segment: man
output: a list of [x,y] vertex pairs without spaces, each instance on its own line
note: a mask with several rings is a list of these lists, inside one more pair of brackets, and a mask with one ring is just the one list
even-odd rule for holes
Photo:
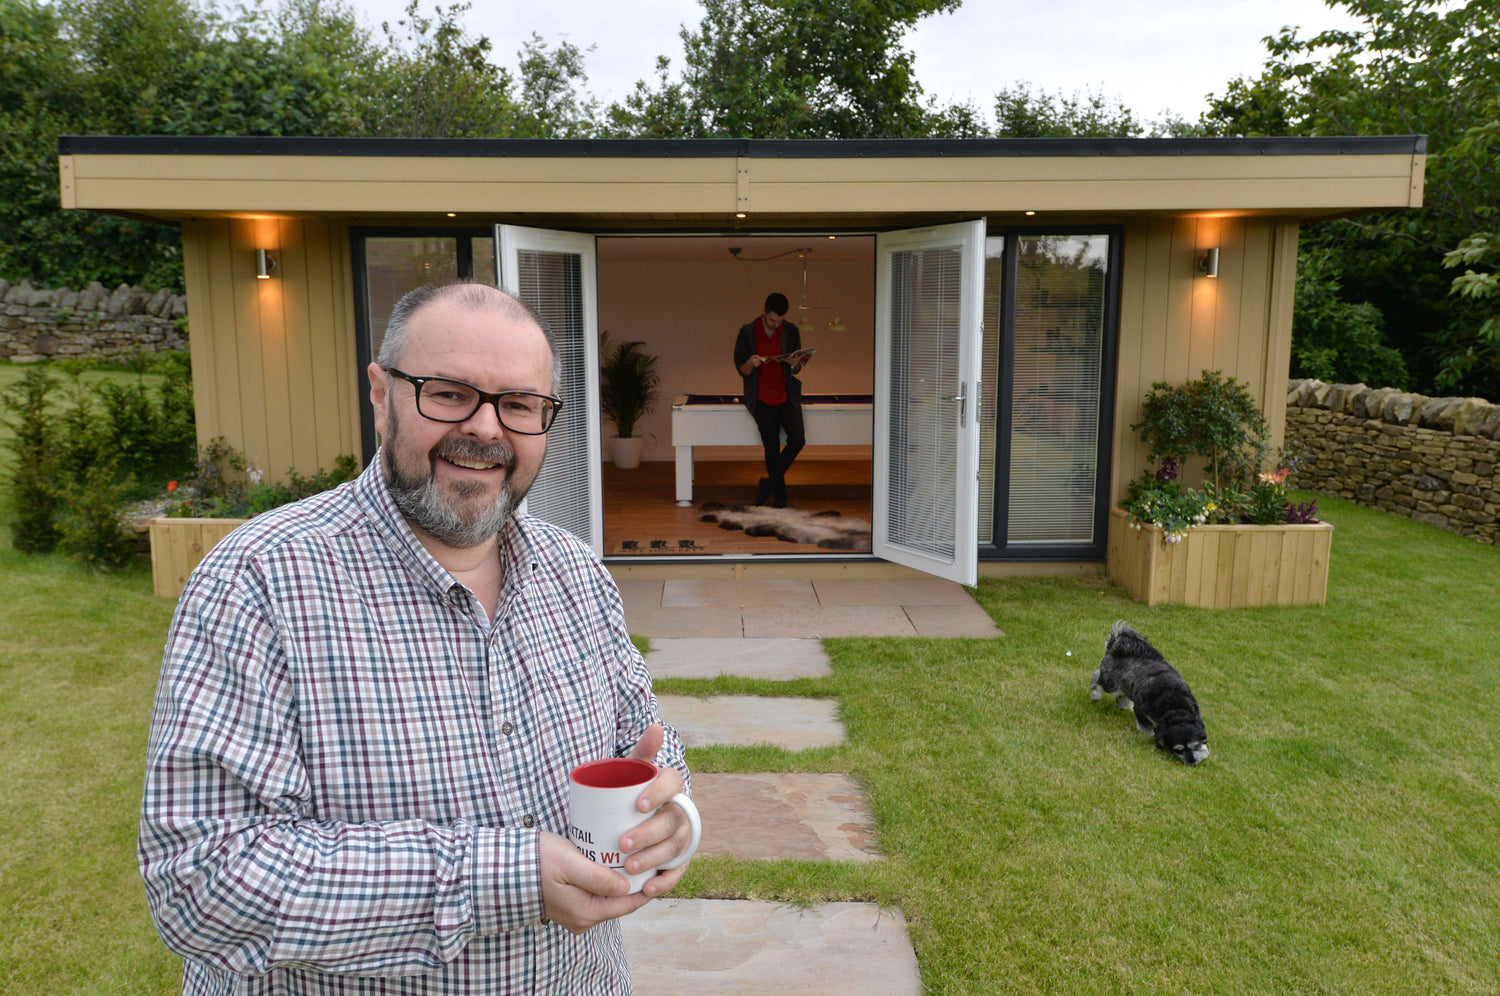
[[[767,476],[759,480],[756,504],[763,505],[769,502],[779,509],[787,505],[786,472],[806,443],[801,401],[801,384],[796,376],[808,362],[809,354],[791,356],[790,360],[784,358],[801,350],[800,332],[796,325],[783,319],[789,308],[788,299],[782,293],[772,293],[766,298],[762,316],[739,329],[734,351],[734,363],[743,379],[743,402],[755,420],[763,446]],[[783,430],[787,436],[785,446],[780,442]]]
[[[514,511],[542,466],[559,381],[553,347],[538,320],[516,299],[480,284],[423,287],[399,301],[369,378],[382,449],[356,482],[258,517],[215,548],[187,583],[169,636],[150,738],[139,856],[153,915],[166,945],[184,957],[186,993],[616,993],[631,988],[617,920],[674,887],[684,869],[660,872],[635,896],[622,876],[583,857],[565,838],[568,771],[581,762],[609,756],[639,756],[661,766],[639,803],[646,813],[685,788],[688,776],[679,737],[661,725],[643,662],[628,640],[618,590],[587,548],[562,530]],[[686,816],[669,804],[626,837],[627,872],[655,868],[679,854],[689,841]]]

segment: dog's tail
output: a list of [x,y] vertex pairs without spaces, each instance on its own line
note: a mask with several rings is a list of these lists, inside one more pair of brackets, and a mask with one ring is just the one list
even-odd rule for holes
[[1112,627],[1106,646],[1108,652],[1125,656],[1159,656],[1148,640],[1124,620],[1117,620]]

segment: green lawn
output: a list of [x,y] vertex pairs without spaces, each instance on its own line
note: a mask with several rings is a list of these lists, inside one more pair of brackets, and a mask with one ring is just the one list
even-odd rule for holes
[[[1105,582],[1037,579],[983,582],[978,595],[1007,636],[990,640],[846,639],[828,641],[834,676],[785,684],[739,680],[658,682],[661,692],[836,695],[850,738],[845,746],[792,754],[766,748],[693,750],[695,771],[831,770],[852,772],[869,789],[887,861],[862,866],[699,859],[679,892],[803,902],[850,897],[898,906],[906,916],[929,993],[1500,993],[1500,726],[1492,716],[1500,697],[1500,550],[1329,498],[1319,502],[1336,529],[1327,607],[1223,612],[1137,605]],[[147,714],[170,604],[152,597],[147,575],[96,579],[56,558],[29,560],[0,551],[0,654],[0,852],[0,992],[175,992],[179,968],[154,939],[134,865],[133,844]],[[1153,748],[1126,717],[1086,693],[1110,624],[1122,617],[1146,633],[1187,676],[1203,705],[1213,756],[1193,770]]]

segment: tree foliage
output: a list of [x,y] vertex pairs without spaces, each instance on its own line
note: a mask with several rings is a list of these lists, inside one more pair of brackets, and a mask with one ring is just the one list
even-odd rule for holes
[[368,80],[373,95],[362,134],[385,137],[493,137],[507,134],[515,124],[516,107],[511,97],[512,79],[509,73],[490,62],[492,44],[486,36],[472,37],[461,22],[470,4],[435,5],[434,17],[420,15],[418,0],[409,0],[403,19],[381,25],[387,43]]
[[1494,123],[1500,94],[1500,7],[1491,0],[1327,0],[1361,19],[1359,31],[1328,31],[1304,39],[1291,27],[1266,40],[1269,56],[1259,77],[1232,80],[1223,96],[1214,98],[1204,124],[1215,134],[1264,135],[1426,134],[1429,145],[1423,208],[1329,222],[1310,231],[1303,243],[1308,252],[1327,252],[1338,262],[1343,300],[1371,304],[1383,314],[1390,343],[1402,352],[1418,391],[1458,391],[1500,398],[1500,350],[1491,303],[1482,296],[1449,293],[1454,278],[1443,270],[1444,259],[1469,237],[1494,228],[1493,211],[1500,199]]
[[926,15],[956,9],[961,0],[700,0],[706,12],[696,31],[683,28],[684,66],[680,80],[672,80],[667,60],[659,61],[656,87],[642,81],[626,99],[611,109],[609,124],[612,133],[648,137],[840,138],[899,138],[928,136],[943,114],[923,104],[921,88],[914,74],[914,55],[900,44],[904,34]]
[[1068,95],[1059,91],[1050,95],[1043,91],[1035,91],[1027,80],[1018,82],[995,93],[996,135],[1004,137],[1029,138],[1091,137],[1136,137],[1148,133],[1150,126],[1138,119],[1128,107],[1107,97],[1101,92]]

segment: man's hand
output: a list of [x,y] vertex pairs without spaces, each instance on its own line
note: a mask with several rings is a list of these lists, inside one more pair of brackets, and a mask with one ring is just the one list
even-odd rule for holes
[[540,836],[540,868],[545,916],[575,934],[581,934],[603,922],[633,913],[652,898],[644,893],[628,895],[629,882],[618,873],[585,857],[566,838],[544,831]]
[[[621,848],[627,852],[639,851],[627,858],[626,872],[633,875],[673,860],[687,848],[691,840],[691,826],[686,815],[678,806],[666,804],[672,797],[686,790],[681,775],[675,768],[658,766],[658,775],[644,790],[637,803],[638,810],[644,814],[659,808],[655,815],[621,837]],[[664,741],[664,729],[660,723],[652,723],[628,756],[654,763]],[[652,899],[671,890],[685,874],[689,862],[677,868],[660,872],[645,882],[642,894]]]
[[[640,894],[626,894],[630,884],[622,875],[583,856],[570,842],[556,834],[540,833],[540,857],[544,916],[578,935],[605,921],[630,914],[674,887],[686,872],[687,865],[659,873],[647,880]],[[685,788],[680,772],[673,768],[657,766],[658,774],[642,793],[636,805],[642,814],[661,810],[621,837],[621,849],[633,853],[626,861],[626,871],[633,875],[668,862],[683,852],[692,838],[689,820],[679,807],[665,803]],[[658,723],[650,725],[628,756],[654,763],[664,741],[664,728]]]

